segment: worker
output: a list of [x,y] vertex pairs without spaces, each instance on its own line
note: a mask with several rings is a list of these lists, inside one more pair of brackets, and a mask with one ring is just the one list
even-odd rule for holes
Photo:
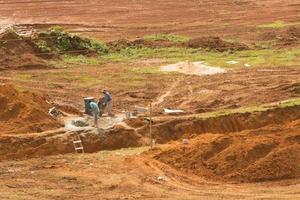
[[98,127],[98,120],[100,112],[100,110],[97,103],[95,102],[90,102],[89,105],[92,113],[94,117],[94,123],[93,127],[99,128]]
[[108,116],[113,117],[114,115],[112,112],[112,100],[113,100],[111,95],[110,94],[107,90],[103,90],[103,96],[104,94],[103,100],[104,98],[104,103],[106,106],[108,114]]

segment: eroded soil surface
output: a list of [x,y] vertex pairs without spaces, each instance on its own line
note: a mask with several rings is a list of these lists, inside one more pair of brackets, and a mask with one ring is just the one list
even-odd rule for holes
[[[163,59],[152,58],[127,62],[104,62],[100,64],[73,64],[44,59],[29,40],[24,40],[15,35],[4,35],[1,41],[0,60],[0,78],[0,199],[179,199],[300,199],[299,138],[300,124],[299,105],[279,106],[255,111],[260,105],[300,98],[300,67],[251,67],[226,69],[226,73],[205,75],[161,73],[152,68],[173,64]],[[98,38],[104,41],[117,40],[117,49],[119,44],[143,46],[156,48],[172,46],[171,42],[147,42],[140,38],[148,34],[169,33],[189,36],[193,39],[179,47],[202,48],[220,52],[253,48],[261,42],[275,41],[274,48],[286,48],[298,46],[300,41],[299,20],[300,4],[295,0],[283,1],[279,0],[257,1],[252,0],[236,1],[223,0],[203,1],[160,1],[105,0],[83,1],[76,0],[60,1],[0,1],[0,28],[16,25],[18,33],[28,34],[33,28],[39,31],[54,25],[61,25],[69,31]],[[123,116],[121,120],[112,125],[109,117],[100,118],[101,130],[89,127],[69,127],[69,122],[49,117],[48,108],[55,106],[72,118],[83,117],[83,98],[89,96],[100,97],[102,89],[109,89],[114,99],[114,111],[118,117]],[[148,113],[123,121],[125,110],[132,111],[137,106],[148,107],[151,100],[153,104],[153,138],[156,142],[155,148],[150,150],[146,147],[150,142]],[[73,140],[75,135],[79,135],[87,154],[74,154]],[[163,113],[163,108],[180,109],[185,113],[172,116]],[[133,41],[119,40],[124,37]],[[240,109],[235,113],[227,110]]]
[[136,155],[145,149],[134,149],[125,151],[103,152],[94,154],[78,155],[69,155],[49,157],[44,157],[16,162],[13,161],[0,163],[0,175],[1,179],[0,192],[0,197],[3,199],[34,199],[79,199],[81,198],[90,199],[176,199],[180,200],[185,199],[249,199],[299,199],[299,181],[285,181],[268,183],[252,184],[232,184],[208,181],[191,174],[183,174],[158,161]]
[[67,25],[72,31],[87,33],[96,37],[109,40],[123,38],[131,38],[159,32],[164,33],[174,33],[193,36],[209,36],[216,35],[222,37],[228,37],[233,39],[240,38],[255,41],[260,34],[254,33],[258,25],[272,23],[279,20],[290,22],[295,22],[299,21],[299,15],[297,15],[300,6],[297,0],[282,1],[278,0],[258,1],[254,0],[236,1],[225,0],[199,1],[188,0],[184,1],[176,0],[158,0],[154,2],[150,0],[142,1],[136,1],[126,0],[121,3],[117,0],[106,0],[84,1],[76,0],[60,2],[54,1],[23,1],[22,4],[16,0],[6,2],[1,2],[0,14],[1,24],[5,25],[10,24],[32,24],[38,27],[44,27],[48,24],[58,24]]

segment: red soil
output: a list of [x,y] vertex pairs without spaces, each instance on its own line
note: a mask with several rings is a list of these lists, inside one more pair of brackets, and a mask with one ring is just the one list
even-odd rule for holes
[[218,36],[226,38],[256,41],[257,37],[257,25],[272,23],[279,20],[289,23],[299,22],[299,0],[291,0],[287,1],[277,0],[268,0],[264,1],[250,0],[237,1],[227,0],[207,0],[203,1],[187,0],[147,0],[139,1],[125,0],[121,1],[117,0],[101,0],[87,1],[75,0],[58,2],[53,0],[41,1],[27,1],[21,4],[19,0],[12,0],[1,4],[0,15],[4,24],[17,22],[19,24],[32,24],[38,27],[43,27],[55,24],[66,26],[71,30],[75,32],[82,32],[102,39],[109,40],[122,38],[120,37],[133,39],[137,36],[141,36],[158,33],[172,33],[194,37],[211,36]]
[[0,116],[0,120],[1,134],[18,134],[25,133],[40,132],[54,128],[60,127],[61,125],[58,121],[54,119],[48,114],[48,110],[50,106],[43,97],[34,93],[28,92],[21,92],[17,90],[11,85],[0,85],[0,109],[1,111]]
[[198,38],[192,39],[185,44],[187,47],[192,48],[201,48],[210,50],[214,50],[222,52],[230,50],[234,51],[235,50],[247,50],[250,48],[246,45],[241,43],[235,42],[229,42],[225,41],[218,37],[200,37],[202,38]]
[[300,120],[284,125],[271,126],[253,130],[244,131],[236,133],[224,134],[205,134],[199,135],[189,141],[189,144],[182,144],[178,142],[169,144],[156,149],[149,153],[153,157],[180,170],[193,173],[197,175],[212,179],[248,182],[255,182],[288,179],[300,177]]
[[36,55],[38,51],[30,39],[26,39],[19,36],[15,33],[12,31],[8,30],[0,35],[0,70],[7,69],[27,69],[46,68],[50,66],[43,60],[43,59]]

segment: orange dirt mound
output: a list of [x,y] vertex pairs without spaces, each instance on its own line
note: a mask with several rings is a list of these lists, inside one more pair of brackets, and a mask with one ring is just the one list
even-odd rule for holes
[[218,37],[202,37],[200,38],[195,38],[188,41],[185,45],[186,47],[193,48],[201,48],[210,50],[214,50],[222,52],[232,50],[232,51],[239,50],[246,50],[250,48],[246,45],[241,43],[233,42],[229,42],[225,41]]
[[236,133],[224,134],[202,134],[190,140],[189,144],[173,143],[153,150],[149,154],[155,158],[180,170],[193,173],[197,175],[212,179],[236,181],[241,182],[255,182],[299,178],[300,174],[300,122],[298,119],[297,123],[292,122],[287,125],[270,126],[254,130],[249,130]]
[[21,69],[44,68],[49,67],[47,63],[41,58],[36,55],[38,51],[32,41],[29,39],[24,38],[20,36],[11,30],[8,30],[1,34],[0,35],[0,70],[11,69]]
[[291,26],[291,27],[281,30],[273,30],[266,32],[264,32],[260,35],[259,40],[270,41],[272,41],[275,46],[275,47],[279,47],[279,48],[298,46],[300,42],[300,28],[298,27]]
[[28,92],[21,92],[16,90],[13,86],[9,85],[0,85],[0,109],[1,111],[0,116],[0,120],[1,134],[16,134],[38,132],[60,127],[61,125],[58,121],[54,119],[48,114],[48,110],[50,106],[43,97],[34,93]]
[[277,46],[298,46],[298,45],[300,41],[300,28],[292,27],[288,28],[288,29],[278,36],[277,37]]

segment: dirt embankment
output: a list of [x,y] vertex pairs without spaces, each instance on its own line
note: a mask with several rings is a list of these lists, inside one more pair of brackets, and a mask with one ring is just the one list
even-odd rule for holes
[[26,38],[22,37],[17,34],[12,30],[8,30],[0,34],[0,70],[11,69],[25,69],[48,68],[49,64],[38,55],[39,51],[35,45],[30,38]]
[[52,59],[59,58],[59,55],[64,54],[83,55],[90,56],[94,56],[98,53],[107,53],[105,46],[90,39],[71,34],[65,31],[60,27],[58,28],[51,28],[47,31],[37,34],[31,33],[30,37],[28,36],[22,36],[17,33],[13,28],[7,30],[0,34],[0,70],[15,69],[30,69],[49,68],[53,68],[46,59]]
[[[39,156],[61,154],[74,152],[72,141],[75,134],[80,134],[86,152],[96,152],[102,150],[112,150],[122,148],[149,145],[149,128],[147,120],[137,119],[126,120],[126,126],[118,125],[109,130],[99,133],[89,129],[69,132],[63,130],[59,130],[43,133],[38,135],[34,134],[16,135],[1,137],[0,142],[2,146],[0,153],[0,160],[16,158],[33,157]],[[169,142],[186,138],[192,138],[207,133],[213,133],[218,134],[222,133],[227,134],[249,129],[256,129],[264,126],[285,123],[300,118],[298,106],[287,109],[281,109],[249,114],[240,114],[211,118],[204,120],[181,119],[162,122],[155,122],[153,129],[153,133],[157,143],[164,144]]]
[[280,126],[265,127],[259,129],[227,134],[208,134],[198,135],[194,138],[189,140],[189,144],[182,144],[178,142],[169,144],[156,149],[147,153],[156,159],[172,166],[180,170],[211,179],[236,181],[241,182],[255,182],[300,178],[300,121]]
[[47,103],[45,98],[37,94],[29,92],[21,92],[17,90],[11,85],[0,85],[0,119],[1,135],[8,134],[19,134],[37,132],[41,132],[47,130],[56,128],[61,127],[61,123],[54,119],[48,114],[48,109],[52,106]]
[[[272,125],[283,124],[295,120],[300,119],[300,106],[293,106],[295,107],[282,108],[278,108],[260,112],[256,112],[250,113],[249,112],[232,114],[204,119],[193,117],[189,119],[184,119],[176,118],[172,120],[165,120],[154,122],[153,129],[152,127],[153,134],[157,142],[161,144],[166,143],[170,141],[185,138],[192,138],[200,134],[211,133],[224,133],[239,132],[245,130],[251,129],[255,129],[266,126]],[[149,127],[145,126],[137,131],[141,134],[148,133],[148,128]]]
[[94,130],[86,129],[88,130],[81,130],[69,132],[64,130],[56,130],[43,133],[37,135],[37,134],[9,135],[0,137],[1,150],[0,151],[0,160],[19,159],[38,157],[42,156],[72,153],[74,152],[73,142],[75,134],[80,136],[86,153],[91,153],[103,150],[114,150],[124,148],[144,146],[148,144],[143,136],[139,134],[133,129],[127,129],[121,126],[117,126],[100,134]]
[[221,52],[228,51],[236,51],[247,50],[251,49],[245,44],[236,42],[231,42],[225,41],[219,37],[202,37],[198,38],[195,38],[190,40],[186,43],[184,45],[185,47],[192,48],[200,48],[209,50],[213,50]]
[[287,29],[287,30],[280,34],[276,37],[277,41],[277,46],[284,46],[282,47],[289,46],[299,46],[300,40],[300,28],[292,27],[291,27]]
[[274,30],[265,32],[260,35],[259,39],[265,41],[272,41],[274,46],[278,48],[290,47],[294,47],[299,46],[300,42],[300,28],[298,27],[291,26],[291,27],[281,30]]
[[[182,171],[195,174],[209,179],[244,182],[256,182],[300,178],[300,121],[299,106],[287,108],[280,108],[262,112],[238,114],[205,119],[175,120],[154,125],[153,132],[158,143],[163,143],[172,142],[157,148],[147,153],[146,155],[170,165]],[[177,141],[185,138],[188,142],[182,143]]]
[[109,50],[113,52],[115,51],[119,51],[126,48],[140,48],[144,47],[151,48],[161,48],[174,47],[189,48],[202,49],[212,51],[217,51],[221,52],[230,51],[239,51],[251,49],[245,44],[236,42],[232,42],[226,41],[219,37],[198,37],[196,38],[190,39],[189,41],[185,42],[177,42],[166,40],[148,41],[150,40],[139,39],[131,41],[126,39],[122,39],[109,42],[106,44],[109,48]]

